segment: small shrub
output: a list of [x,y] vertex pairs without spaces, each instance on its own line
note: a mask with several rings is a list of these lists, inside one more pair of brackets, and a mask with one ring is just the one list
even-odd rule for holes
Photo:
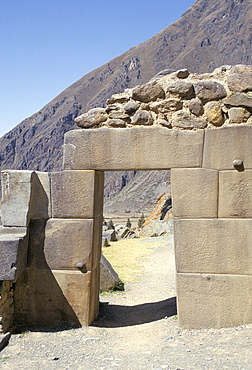
[[138,228],[143,228],[143,227],[145,220],[144,214],[142,214],[140,219],[138,221]]
[[114,229],[115,229],[112,218],[110,221],[109,219],[109,223],[108,221],[107,226],[109,230]]
[[131,223],[129,218],[128,218],[126,223],[126,227],[129,229],[131,229],[132,224]]

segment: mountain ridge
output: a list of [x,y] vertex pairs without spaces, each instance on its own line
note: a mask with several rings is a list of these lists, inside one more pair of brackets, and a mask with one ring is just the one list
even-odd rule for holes
[[113,94],[149,81],[155,75],[162,70],[186,68],[192,72],[202,73],[211,71],[222,64],[252,64],[252,27],[251,23],[252,5],[252,0],[225,0],[219,1],[197,0],[179,19],[152,37],[85,75],[64,90],[38,112],[27,118],[0,139],[0,169],[29,169],[41,171],[54,171],[61,170],[62,162],[62,149],[64,133],[76,127],[74,118],[94,107],[104,107],[108,98]]

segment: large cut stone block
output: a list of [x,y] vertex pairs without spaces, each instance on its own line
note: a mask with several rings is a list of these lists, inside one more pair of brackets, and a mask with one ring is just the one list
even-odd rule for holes
[[24,322],[27,327],[49,329],[58,329],[85,326],[90,324],[90,298],[91,272],[83,273],[79,271],[70,271],[42,269],[27,269],[16,283],[15,296],[15,310],[18,321]]
[[177,272],[200,273],[233,274],[239,274],[241,275],[252,274],[252,251],[251,247],[252,243],[252,219],[186,219],[182,220],[174,220],[174,233],[176,264]]
[[24,171],[19,171],[10,170],[6,171],[2,171],[2,203],[1,210],[2,224],[5,226],[28,227],[31,218],[47,218],[51,217],[50,190],[50,183],[49,174],[44,172]]
[[179,323],[180,329],[189,329],[216,328],[237,326],[252,322],[252,276],[204,274],[182,274],[177,274],[178,311]]
[[27,259],[28,239],[26,231],[22,230],[17,230],[17,228],[13,228],[13,233],[9,233],[9,229],[6,234],[3,227],[0,230],[0,280],[16,280],[19,276],[25,269],[27,266]]
[[136,127],[132,128],[105,128],[89,130],[74,130],[65,134],[64,157],[64,169],[79,169],[112,170],[134,170],[157,169],[167,169],[173,167],[197,167],[201,166],[204,131],[199,130],[194,132],[174,130],[170,130],[160,127]]
[[234,170],[235,171],[221,171],[219,174],[219,217],[252,217],[252,170],[247,170],[243,172],[239,172]]
[[93,229],[93,240],[92,259],[92,269],[94,269],[98,267],[100,263],[101,254],[102,238],[102,231],[103,217],[101,214],[101,216],[94,218]]
[[50,179],[50,173],[44,172],[32,172],[32,198],[30,214],[30,218],[33,219],[49,218],[52,217],[51,212],[51,202]]
[[33,171],[17,171],[9,170],[7,171],[2,171],[1,177],[2,179],[2,199],[1,203],[2,213],[2,222],[3,226],[14,226],[25,227],[29,225],[30,217],[30,209],[32,190],[32,183],[31,178]]
[[29,258],[28,260],[29,266],[42,269],[48,268],[53,269],[75,269],[79,268],[82,271],[86,271],[91,270],[92,264],[93,231],[94,223],[92,219],[49,219],[47,222],[43,220],[31,220],[29,244]]
[[97,171],[64,171],[62,172],[56,172],[51,174],[52,198],[52,213],[53,217],[66,218],[91,218],[96,216],[102,214],[103,204],[103,200],[104,176],[103,172]]
[[218,171],[214,170],[202,169],[171,169],[171,180],[173,203],[172,207],[173,215],[176,217],[187,218],[217,217],[218,191]]
[[205,139],[203,157],[203,167],[215,169],[226,170],[234,169],[233,162],[234,160],[239,159],[243,161],[245,169],[252,168],[252,148],[251,144],[252,138],[252,126],[237,126],[233,127],[225,127],[213,130],[205,130]]

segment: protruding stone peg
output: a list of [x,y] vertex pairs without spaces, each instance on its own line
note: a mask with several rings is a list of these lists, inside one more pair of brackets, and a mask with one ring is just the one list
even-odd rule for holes
[[76,266],[81,272],[86,273],[87,271],[86,267],[84,262],[79,261],[79,262],[76,263]]
[[233,161],[233,165],[236,170],[240,172],[244,171],[244,165],[242,160],[240,159],[236,159]]

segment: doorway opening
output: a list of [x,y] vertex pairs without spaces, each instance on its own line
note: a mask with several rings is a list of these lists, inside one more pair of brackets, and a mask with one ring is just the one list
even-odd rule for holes
[[169,170],[146,171],[106,172],[105,177],[104,200],[104,221],[103,230],[102,253],[118,275],[120,288],[124,287],[124,291],[115,287],[100,292],[100,315],[93,325],[107,327],[116,327],[137,325],[177,316],[176,303],[175,264],[173,234],[173,225],[171,199],[170,174]]

